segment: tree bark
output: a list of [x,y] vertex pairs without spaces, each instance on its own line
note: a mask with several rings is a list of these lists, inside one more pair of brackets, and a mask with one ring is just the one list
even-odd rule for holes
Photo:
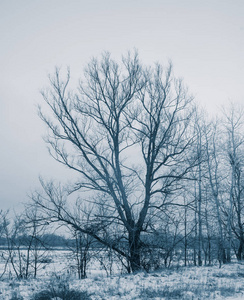
[[132,272],[136,272],[140,270],[141,269],[141,265],[140,248],[140,232],[138,231],[131,231],[129,234],[129,243],[130,255],[129,262],[130,260],[130,265]]

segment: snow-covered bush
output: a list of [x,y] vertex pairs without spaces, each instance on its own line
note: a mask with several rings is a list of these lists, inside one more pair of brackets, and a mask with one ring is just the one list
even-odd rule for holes
[[57,278],[53,278],[50,282],[47,288],[36,293],[32,296],[31,300],[50,300],[54,299],[71,300],[89,300],[91,299],[87,292],[85,291],[80,291],[72,289],[70,289],[69,284],[66,280],[59,279]]

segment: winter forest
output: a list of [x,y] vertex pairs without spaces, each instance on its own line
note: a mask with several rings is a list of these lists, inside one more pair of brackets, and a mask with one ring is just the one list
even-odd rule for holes
[[[194,270],[204,273],[207,267],[214,268],[215,276],[232,280],[244,276],[244,270],[230,274],[230,266],[243,267],[244,252],[244,108],[231,101],[220,109],[217,115],[210,115],[198,105],[183,79],[175,77],[173,63],[145,65],[136,51],[131,51],[122,56],[121,60],[113,60],[111,53],[105,52],[88,62],[77,86],[73,85],[72,74],[69,70],[56,68],[49,78],[49,83],[41,92],[43,100],[38,107],[39,116],[46,126],[45,142],[53,159],[74,173],[73,179],[67,178],[67,185],[40,176],[40,186],[31,192],[24,211],[13,216],[7,211],[1,211],[0,233],[1,279],[22,280],[41,280],[54,259],[53,253],[59,253],[65,263],[61,270],[56,269],[55,282],[67,276],[82,285],[86,281],[92,287],[93,270],[100,270],[105,278],[133,278],[142,282],[144,277],[153,278],[172,275],[173,270],[177,276],[188,276]],[[21,296],[20,288],[12,287],[12,297],[2,299],[135,299],[171,299],[222,299],[244,290],[241,286],[221,294],[226,281],[222,281],[218,295],[205,290],[197,294],[189,288],[177,292],[168,285],[167,290],[154,289],[146,285],[140,288],[140,294],[127,294],[111,292],[113,282],[110,287],[110,296],[99,297],[94,291],[88,292],[84,289],[79,293],[72,290],[74,296],[68,296],[69,288],[64,284],[59,294],[47,293],[41,298],[40,293],[30,298],[30,285],[25,297]]]

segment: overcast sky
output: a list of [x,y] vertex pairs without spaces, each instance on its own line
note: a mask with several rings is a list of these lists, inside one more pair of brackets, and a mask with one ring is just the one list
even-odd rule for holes
[[27,194],[38,186],[38,175],[61,180],[71,179],[72,173],[50,158],[45,144],[42,139],[46,129],[37,115],[36,105],[43,102],[39,90],[48,84],[47,74],[53,72],[55,66],[70,66],[72,79],[77,82],[84,66],[91,57],[99,55],[104,50],[110,51],[113,57],[118,58],[129,49],[137,48],[142,61],[148,65],[156,61],[165,63],[171,58],[176,76],[182,77],[197,101],[206,107],[210,113],[218,111],[220,106],[230,100],[244,103],[244,0],[120,0],[65,0],[0,0],[0,199],[1,209],[14,208],[18,210],[27,198]]

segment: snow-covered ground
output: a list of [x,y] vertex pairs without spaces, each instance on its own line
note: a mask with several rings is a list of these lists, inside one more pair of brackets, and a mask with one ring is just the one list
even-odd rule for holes
[[[169,269],[163,269],[159,271],[150,273],[140,272],[134,275],[126,274],[122,275],[118,274],[107,277],[105,272],[100,269],[98,264],[91,266],[91,271],[86,279],[78,280],[72,275],[66,272],[67,264],[65,257],[66,253],[61,251],[55,254],[56,260],[44,269],[41,275],[36,279],[22,280],[20,281],[4,277],[0,283],[0,300],[19,299],[31,299],[34,294],[52,287],[65,285],[67,288],[87,292],[91,299],[97,300],[100,299],[122,299],[126,300],[135,299],[229,299],[244,299],[244,264],[236,263],[225,265],[220,269],[217,265],[209,267],[184,267]],[[59,276],[54,275],[54,273],[59,274]]]

